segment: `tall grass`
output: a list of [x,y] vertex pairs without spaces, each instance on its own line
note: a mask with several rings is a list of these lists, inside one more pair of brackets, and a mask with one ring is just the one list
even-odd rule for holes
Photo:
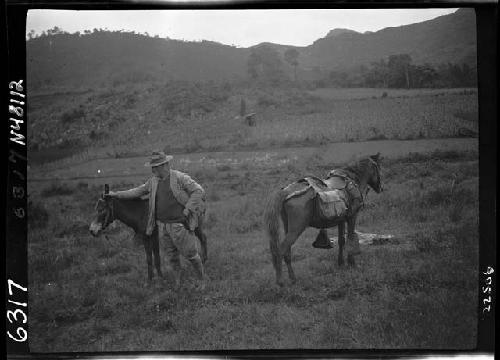
[[[369,194],[366,207],[359,216],[358,231],[393,234],[398,241],[383,245],[363,246],[356,268],[338,267],[335,262],[336,250],[317,250],[310,246],[318,231],[307,229],[293,247],[292,258],[298,281],[294,287],[276,288],[267,242],[262,231],[261,215],[267,195],[303,173],[323,174],[330,164],[324,164],[321,156],[312,157],[309,162],[295,164],[296,174],[292,176],[286,166],[273,167],[269,173],[254,165],[241,169],[224,169],[209,175],[197,174],[198,179],[210,192],[207,226],[209,246],[209,259],[206,265],[210,281],[204,293],[194,289],[196,277],[188,263],[183,260],[183,286],[178,293],[173,292],[169,279],[159,280],[147,286],[146,260],[142,247],[134,243],[131,231],[120,224],[113,225],[107,237],[93,238],[85,230],[94,212],[92,195],[99,196],[100,188],[76,184],[66,196],[56,192],[47,197],[34,195],[33,204],[43,203],[50,216],[36,224],[36,217],[29,216],[28,247],[30,300],[30,349],[35,352],[102,351],[149,351],[255,349],[373,349],[471,349],[475,347],[477,322],[478,214],[478,161],[466,154],[437,152],[426,156],[411,155],[402,159],[386,161],[381,168],[386,191],[377,195]],[[161,244],[163,270],[168,273],[164,244]]]

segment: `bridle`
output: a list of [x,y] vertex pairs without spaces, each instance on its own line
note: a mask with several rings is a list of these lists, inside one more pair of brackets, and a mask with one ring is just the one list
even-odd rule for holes
[[[110,211],[106,211],[106,213],[104,221],[102,225],[102,230],[104,230],[115,220],[114,215],[114,201],[110,201],[111,205],[104,197],[100,198],[105,201],[107,207],[109,204],[109,207]],[[97,205],[96,203],[96,207],[97,209]]]

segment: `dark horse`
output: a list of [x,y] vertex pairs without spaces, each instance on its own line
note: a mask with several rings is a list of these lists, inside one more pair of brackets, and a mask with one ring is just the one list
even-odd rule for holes
[[[156,227],[150,236],[146,235],[146,229],[148,217],[148,199],[119,199],[106,196],[108,188],[106,185],[104,194],[97,200],[96,209],[97,213],[89,228],[90,233],[94,236],[97,236],[111,224],[114,220],[118,220],[130,227],[134,230],[136,238],[142,240],[145,250],[148,268],[148,279],[152,280],[154,275],[152,263],[154,254],[154,261],[158,277],[163,277],[161,269],[161,264],[159,250],[159,244],[158,233]],[[198,227],[193,231],[201,243],[201,258],[204,263],[207,258],[207,238],[203,230],[203,216],[200,216]]]
[[[291,248],[297,239],[307,227],[320,228],[323,233],[325,228],[338,227],[338,241],[339,247],[338,264],[343,266],[343,249],[345,242],[344,229],[347,221],[347,238],[348,264],[354,265],[354,255],[359,253],[359,245],[355,231],[356,220],[358,212],[363,206],[363,198],[366,194],[369,186],[379,194],[382,190],[380,177],[379,154],[361,159],[349,166],[331,171],[323,183],[330,184],[335,188],[343,188],[347,195],[347,210],[345,215],[325,222],[317,218],[315,211],[315,194],[312,187],[302,194],[286,199],[291,193],[290,186],[280,190],[271,198],[264,212],[264,218],[266,229],[269,239],[273,265],[276,273],[276,281],[281,287],[284,283],[282,277],[282,258],[286,263],[290,280],[295,283],[296,279],[291,262]],[[280,218],[283,224],[285,236],[280,242]],[[338,186],[339,183],[346,186]]]

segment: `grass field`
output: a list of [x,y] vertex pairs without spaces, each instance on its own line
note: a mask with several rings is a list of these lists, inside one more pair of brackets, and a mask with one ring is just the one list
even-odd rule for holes
[[[246,163],[219,167],[213,171],[199,171],[190,173],[207,189],[209,253],[207,268],[210,281],[206,291],[194,290],[195,276],[188,264],[183,264],[183,286],[179,293],[174,293],[168,280],[156,280],[152,286],[147,284],[146,262],[142,245],[134,243],[131,231],[120,224],[114,224],[105,237],[94,238],[89,235],[88,228],[101,187],[82,181],[75,184],[51,183],[31,192],[29,208],[28,245],[30,304],[30,348],[32,352],[149,351],[300,348],[305,349],[397,348],[402,349],[473,349],[476,343],[479,222],[478,205],[478,152],[437,151],[430,153],[416,153],[400,158],[386,158],[381,166],[385,191],[379,195],[370,193],[367,206],[360,215],[358,230],[365,232],[396,235],[390,244],[363,246],[356,268],[338,267],[335,262],[336,250],[322,250],[311,248],[316,232],[309,228],[299,239],[293,249],[293,261],[298,279],[297,285],[284,288],[276,287],[267,242],[264,236],[261,215],[270,192],[306,174],[324,175],[334,165],[319,153],[306,160],[291,164],[268,164],[264,167]],[[124,189],[136,184],[122,180],[112,184],[112,189]],[[464,99],[457,99],[454,106],[459,106]],[[168,269],[163,256],[163,269]]]
[[[290,146],[316,146],[336,142],[352,142],[369,140],[461,137],[468,133],[478,133],[478,108],[477,89],[320,89],[313,91],[294,89],[258,89],[236,88],[229,90],[206,89],[217,99],[209,102],[210,108],[200,103],[198,92],[188,89],[167,88],[159,84],[140,83],[135,85],[78,93],[32,94],[29,111],[28,138],[30,146],[30,163],[45,162],[70,155],[84,156],[88,159],[107,156],[118,157],[147,154],[154,148],[185,153],[203,151],[248,149]],[[256,127],[246,126],[241,118],[237,118],[242,98],[246,100],[246,113],[255,112]],[[168,101],[171,92],[176,93],[175,104],[190,104],[197,110],[189,111]]]

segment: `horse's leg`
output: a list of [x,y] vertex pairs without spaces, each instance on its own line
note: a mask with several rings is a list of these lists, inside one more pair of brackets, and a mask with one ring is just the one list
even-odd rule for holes
[[284,259],[287,266],[289,277],[292,283],[295,283],[296,281],[296,277],[293,270],[291,262],[291,246],[286,253],[284,255]]
[[151,236],[152,247],[152,251],[154,256],[154,260],[157,273],[157,274],[161,279],[163,276],[161,269],[161,261],[159,249],[159,235],[157,229],[155,229],[155,230]]
[[[276,276],[276,282],[279,286],[283,286],[282,273],[282,257],[280,253],[279,246],[279,233],[278,233],[271,237],[274,239],[270,241],[270,248],[272,259],[273,266],[275,270]],[[287,234],[288,230],[288,226],[287,221],[286,214],[283,210],[280,215],[283,222],[284,233]]]
[[204,232],[202,223],[200,222],[199,226],[194,230],[196,237],[200,240],[201,248],[201,256],[203,265],[206,261],[208,257],[207,250],[207,238]]
[[[296,280],[295,274],[292,266],[291,259],[291,247],[306,228],[308,226],[304,220],[300,221],[290,222],[290,217],[287,222],[287,231],[284,239],[279,246],[279,253],[283,258],[287,267],[288,272],[290,280],[291,280],[293,284]],[[280,267],[281,269],[281,257],[279,260]],[[283,283],[281,279],[281,284],[278,282],[281,286]],[[280,272],[280,279],[281,277],[281,270]]]
[[138,237],[142,238],[142,240],[145,250],[147,263],[148,271],[148,278],[149,282],[151,282],[153,278],[154,274],[153,275],[152,261],[152,257],[151,240],[149,236],[135,234],[134,236],[136,241]]
[[360,254],[359,241],[358,237],[355,231],[356,219],[356,215],[351,216],[353,217],[348,218],[347,223],[347,260],[349,265],[354,266],[355,264],[354,255]]
[[338,265],[341,266],[344,264],[343,253],[344,246],[345,244],[345,224],[346,223],[342,222],[338,224],[338,245],[339,249],[338,258]]

